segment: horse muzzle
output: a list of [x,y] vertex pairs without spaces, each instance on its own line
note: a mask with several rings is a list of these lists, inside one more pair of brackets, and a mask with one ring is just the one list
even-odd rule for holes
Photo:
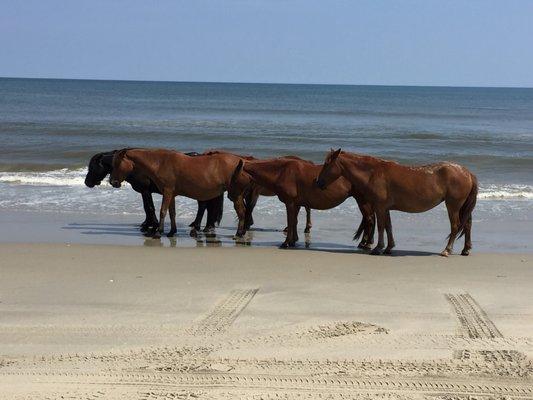
[[84,182],[86,186],[90,188],[94,188],[94,187],[99,185],[102,183],[99,181],[91,181],[86,179]]
[[110,184],[115,188],[119,188],[121,187],[121,183],[117,180],[110,180]]

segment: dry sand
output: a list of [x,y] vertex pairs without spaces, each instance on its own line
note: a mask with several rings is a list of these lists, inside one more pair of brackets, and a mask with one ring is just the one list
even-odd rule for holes
[[70,245],[0,244],[0,399],[167,399],[196,398],[253,399],[372,399],[376,398],[403,399],[533,398],[533,255],[474,254],[470,257],[453,256],[447,259],[421,253],[384,257],[311,250],[285,250],[250,248],[202,248],[198,249]]

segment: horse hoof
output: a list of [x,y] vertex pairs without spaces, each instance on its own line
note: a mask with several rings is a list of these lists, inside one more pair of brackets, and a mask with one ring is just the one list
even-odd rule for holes
[[286,242],[284,242],[278,247],[281,249],[287,249],[289,246],[290,245]]
[[213,225],[206,225],[203,230],[204,233],[210,233],[214,232],[215,228],[215,226]]
[[449,256],[449,252],[448,250],[444,250],[439,254],[443,257],[447,257]]
[[470,252],[470,250],[466,250],[466,249],[462,251],[461,254],[463,256],[468,256]]
[[373,255],[381,255],[382,253],[382,248],[374,248],[371,252],[370,254]]
[[198,234],[197,230],[193,228],[194,229],[191,229],[189,233],[190,237],[197,237],[198,235]]
[[178,231],[174,230],[171,230],[167,235],[168,239],[169,238],[173,237],[176,233]]
[[383,254],[390,255],[392,254],[392,248],[386,248],[383,253]]
[[154,234],[153,232],[152,238],[155,239],[160,239],[161,237],[161,233],[157,231]]

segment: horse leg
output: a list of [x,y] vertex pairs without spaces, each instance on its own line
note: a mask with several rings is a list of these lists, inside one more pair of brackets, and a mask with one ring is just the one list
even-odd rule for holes
[[176,219],[175,197],[173,197],[169,207],[169,214],[171,222],[171,229],[167,235],[168,238],[173,237],[176,232],[177,232]]
[[388,209],[386,212],[386,225],[385,227],[387,235],[387,246],[385,250],[384,249],[384,254],[391,254],[392,250],[395,246],[395,242],[393,237],[391,220],[390,216],[390,212]]
[[310,233],[312,227],[311,214],[311,210],[309,206],[305,206],[306,214],[306,226],[304,232],[305,233]]
[[376,209],[377,222],[378,228],[378,242],[376,246],[371,252],[372,255],[379,255],[381,254],[384,247],[384,232],[386,225],[386,211],[382,210],[377,211]]
[[148,226],[150,217],[149,216],[149,210],[146,197],[145,192],[142,192],[141,195],[143,203],[143,209],[145,213],[145,220],[141,223],[140,228],[141,232],[142,232],[146,231]]
[[205,211],[207,207],[207,203],[204,201],[198,201],[198,206],[197,213],[195,219],[195,220],[188,226],[194,229],[192,230],[200,230],[203,217]]
[[218,215],[219,199],[218,197],[217,197],[206,202],[207,214],[207,221],[205,226],[203,230],[206,233],[215,231],[214,230]]
[[143,206],[146,216],[145,220],[141,225],[140,231],[146,232],[152,227],[157,226],[158,222],[157,218],[155,214],[155,208],[152,197],[151,193],[147,191],[141,192],[143,202]]
[[281,248],[295,247],[298,240],[297,229],[297,220],[300,207],[292,203],[286,203],[287,217],[287,236],[285,240],[280,247]]
[[244,204],[244,201],[243,196],[239,196],[233,203],[234,203],[234,208],[237,214],[238,218],[238,227],[237,231],[235,235],[236,238],[242,238],[246,232],[245,221],[246,212],[246,208]]
[[154,231],[153,236],[155,238],[160,238],[162,233],[164,232],[164,223],[167,212],[171,203],[174,198],[173,194],[170,192],[163,192],[163,197],[160,210],[160,214],[159,227]]
[[466,256],[468,256],[472,247],[471,238],[472,217],[471,214],[468,218],[467,222],[464,229],[465,235],[465,244],[463,250],[462,249],[461,255]]
[[[359,244],[358,243],[358,248],[365,249],[371,249],[371,245],[373,244],[373,240],[375,225],[375,220],[373,208],[367,203],[361,203],[356,197],[356,201],[359,207],[360,211],[362,215],[362,221],[363,235],[361,240]],[[359,228],[358,230],[358,231],[362,228]]]
[[245,227],[247,231],[254,223],[253,217],[252,214],[257,202],[259,195],[258,191],[254,189],[254,190],[247,196],[246,205]]
[[441,253],[441,256],[447,257],[448,255],[452,253],[454,242],[458,233],[460,221],[459,214],[460,206],[453,205],[446,201],[446,205],[448,212],[451,228],[451,232],[448,238],[448,242],[445,248]]
[[365,248],[370,249],[372,244],[374,243],[374,236],[376,224],[376,219],[375,214],[372,209],[370,216],[369,214],[366,219],[365,234],[365,242],[364,244]]

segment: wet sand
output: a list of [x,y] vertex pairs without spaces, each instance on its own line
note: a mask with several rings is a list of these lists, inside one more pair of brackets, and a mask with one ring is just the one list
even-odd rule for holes
[[446,259],[431,253],[397,251],[394,257],[376,257],[328,249],[279,250],[272,248],[185,248],[50,244],[0,244],[0,394],[6,399],[123,399],[238,398],[243,399],[342,398],[429,398],[434,399],[469,398],[533,398],[533,255],[475,253],[469,257],[453,256]]

